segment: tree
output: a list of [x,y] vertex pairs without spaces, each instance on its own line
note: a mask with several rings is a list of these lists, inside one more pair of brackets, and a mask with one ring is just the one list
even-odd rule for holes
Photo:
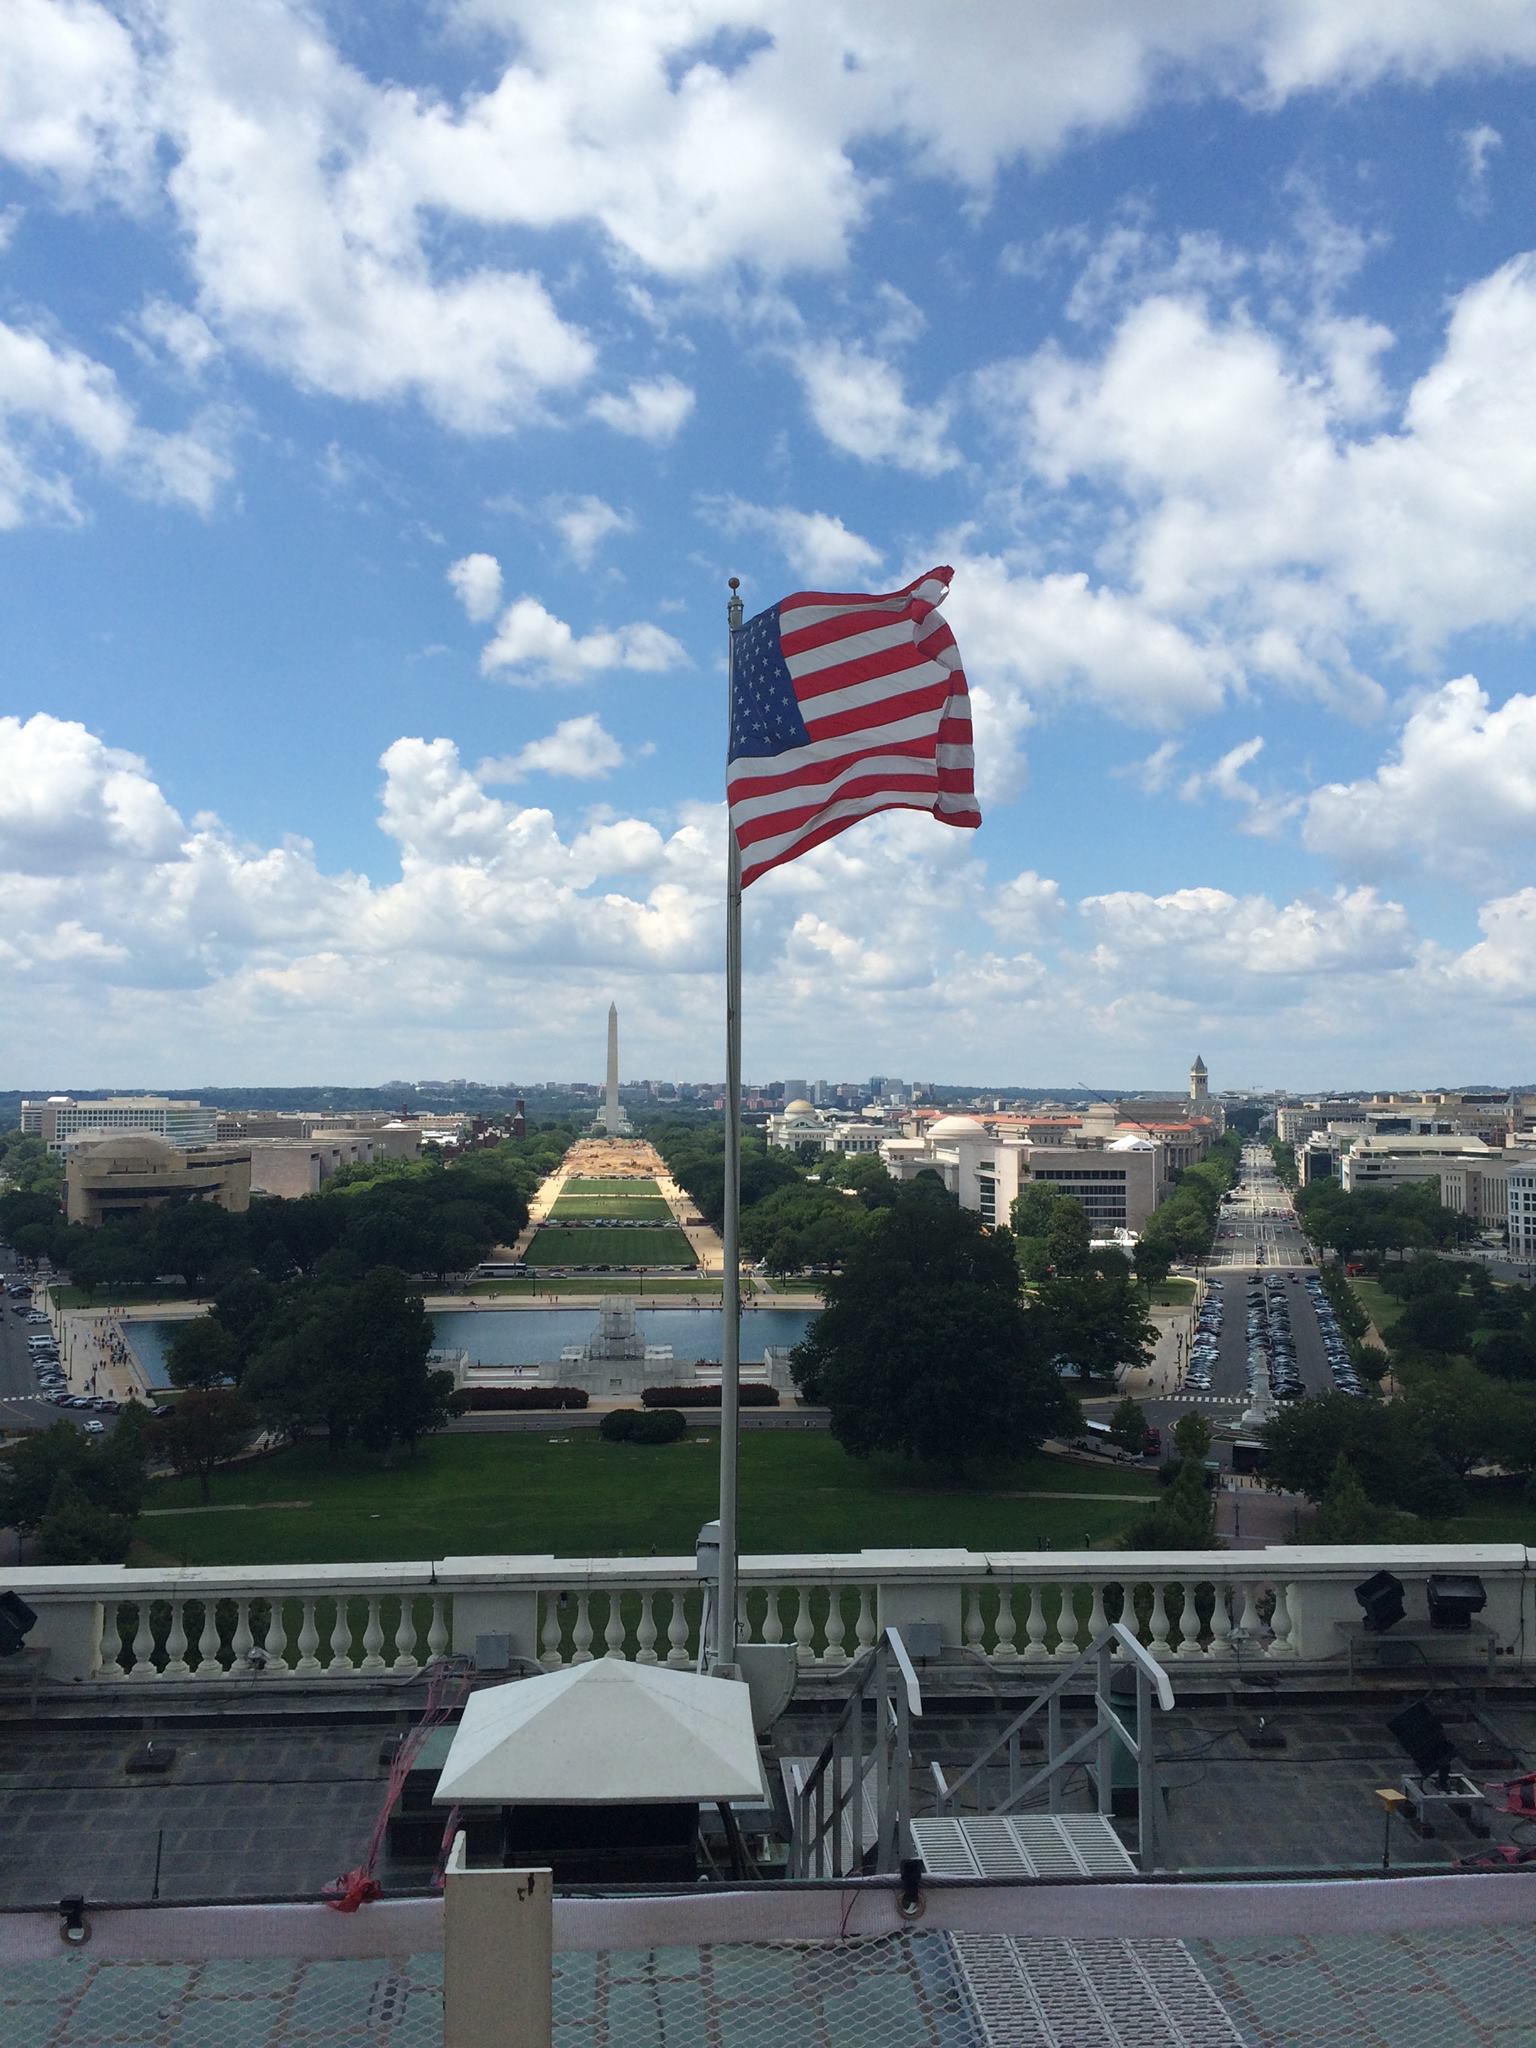
[[1180,1418],[1173,1431],[1173,1445],[1179,1459],[1202,1465],[1209,1452],[1213,1438],[1211,1423],[1197,1410],[1191,1410]]
[[1317,1513],[1307,1533],[1310,1541],[1321,1544],[1350,1545],[1386,1541],[1395,1531],[1399,1518],[1395,1513],[1371,1502],[1346,1453],[1339,1452]]
[[1010,1221],[1015,1235],[1020,1238],[1043,1238],[1047,1235],[1058,1203],[1063,1199],[1056,1187],[1051,1182],[1030,1180],[1025,1184],[1011,1206]]
[[81,1487],[62,1475],[55,1485],[37,1532],[38,1563],[53,1566],[125,1562],[132,1544],[133,1524],[129,1517],[117,1514],[90,1499]]
[[1443,1355],[1464,1352],[1469,1346],[1475,1319],[1474,1305],[1469,1299],[1453,1293],[1434,1292],[1420,1295],[1408,1302],[1393,1330],[1394,1341],[1404,1341]]
[[1058,1277],[1077,1276],[1089,1272],[1091,1265],[1091,1228],[1085,1206],[1074,1198],[1064,1197],[1055,1205],[1045,1235],[1045,1249],[1049,1267]]
[[1205,1486],[1203,1470],[1198,1462],[1186,1460],[1155,1505],[1130,1526],[1125,1539],[1128,1550],[1195,1550],[1214,1547],[1214,1499]]
[[212,1473],[247,1446],[258,1421],[254,1409],[235,1392],[221,1389],[187,1392],[174,1404],[169,1415],[152,1423],[150,1437],[152,1447],[166,1457],[178,1475],[197,1477],[203,1505],[209,1502]]
[[31,1533],[39,1529],[61,1482],[79,1492],[88,1502],[114,1516],[130,1518],[138,1513],[144,1486],[142,1438],[137,1427],[117,1431],[97,1445],[71,1424],[61,1421],[12,1445],[0,1459],[0,1524]]
[[828,1405],[833,1433],[848,1453],[864,1457],[881,1450],[940,1465],[956,1476],[981,1456],[1009,1457],[1037,1447],[1046,1435],[1072,1427],[1077,1407],[1053,1369],[1044,1319],[1026,1311],[1019,1298],[1019,1277],[1012,1235],[1006,1230],[986,1231],[973,1213],[914,1181],[890,1208],[875,1215],[843,1272],[827,1282],[825,1309],[792,1356],[792,1371],[805,1398]]
[[243,1223],[222,1209],[205,1201],[193,1200],[171,1204],[153,1213],[151,1234],[156,1272],[180,1273],[194,1294],[210,1270],[237,1255],[242,1236]]
[[1037,1289],[1037,1306],[1045,1321],[1054,1356],[1067,1359],[1083,1373],[1098,1379],[1113,1379],[1120,1366],[1143,1365],[1156,1332],[1147,1312],[1144,1299],[1127,1274],[1116,1277],[1089,1272],[1073,1278],[1056,1278],[1040,1282]]
[[166,1366],[171,1383],[178,1388],[207,1390],[238,1379],[242,1362],[239,1344],[223,1323],[212,1316],[200,1316],[178,1325],[167,1349]]
[[1133,1399],[1127,1395],[1117,1405],[1110,1419],[1110,1441],[1119,1447],[1140,1454],[1144,1442],[1147,1425],[1144,1409]]

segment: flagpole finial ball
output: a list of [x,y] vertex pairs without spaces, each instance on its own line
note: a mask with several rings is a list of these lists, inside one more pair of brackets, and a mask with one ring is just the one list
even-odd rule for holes
[[739,590],[740,586],[740,579],[735,576],[728,577],[728,587],[733,593]]

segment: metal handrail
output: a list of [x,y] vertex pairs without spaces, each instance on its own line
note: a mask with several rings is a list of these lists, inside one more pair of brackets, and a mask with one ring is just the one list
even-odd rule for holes
[[[866,1671],[848,1699],[830,1736],[792,1799],[789,1872],[794,1877],[866,1875],[866,1860],[873,1849],[873,1873],[893,1874],[910,1851],[911,1792],[910,1725],[923,1712],[920,1682],[897,1628],[887,1627],[873,1648]],[[870,1774],[875,1776],[876,1834],[870,1849],[863,1842],[862,1805]],[[866,1752],[864,1722],[866,1705],[874,1708],[873,1739]]]
[[[1005,1754],[1008,1768],[1008,1793],[988,1810],[1003,1815],[1019,1807],[1043,1784],[1048,1791],[1050,1812],[1060,1812],[1061,1774],[1094,1753],[1100,1813],[1111,1811],[1112,1742],[1118,1741],[1137,1764],[1140,1851],[1143,1869],[1150,1869],[1159,1841],[1155,1758],[1146,1716],[1154,1698],[1163,1712],[1171,1710],[1176,1700],[1166,1671],[1122,1622],[1109,1624],[989,1745],[951,1785],[937,1762],[931,1766],[940,1812],[955,1814],[965,1789],[974,1785],[979,1796],[983,1775]],[[1091,1664],[1095,1669],[1094,1722],[1068,1745],[1062,1742],[1061,1701],[1071,1682]],[[1125,1660],[1118,1668],[1135,1672],[1137,1729],[1133,1735],[1117,1710],[1109,1689],[1117,1646]],[[1043,1709],[1048,1728],[1046,1761],[1020,1778],[1020,1733]]]

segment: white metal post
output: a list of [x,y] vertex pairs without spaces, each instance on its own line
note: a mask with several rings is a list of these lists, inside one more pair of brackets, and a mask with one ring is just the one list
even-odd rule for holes
[[444,1875],[444,2048],[552,2048],[552,1873],[547,1869],[468,1869],[464,1833],[457,1836]]
[[[728,860],[726,914],[726,1090],[724,1172],[719,1518],[720,1532],[719,1573],[715,1618],[714,1669],[723,1672],[735,1668],[738,1586],[738,1462],[741,1305],[739,1235],[741,1159],[741,1007],[742,976],[741,875],[739,848],[728,820]],[[728,611],[728,723],[733,708],[736,636],[742,624],[743,608],[737,579],[731,578]]]

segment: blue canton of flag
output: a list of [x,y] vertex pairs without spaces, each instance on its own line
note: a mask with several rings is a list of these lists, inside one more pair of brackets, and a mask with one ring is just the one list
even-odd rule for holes
[[781,648],[777,605],[751,619],[740,630],[735,641],[730,758],[767,756],[808,743],[810,736],[799,709],[789,669]]

